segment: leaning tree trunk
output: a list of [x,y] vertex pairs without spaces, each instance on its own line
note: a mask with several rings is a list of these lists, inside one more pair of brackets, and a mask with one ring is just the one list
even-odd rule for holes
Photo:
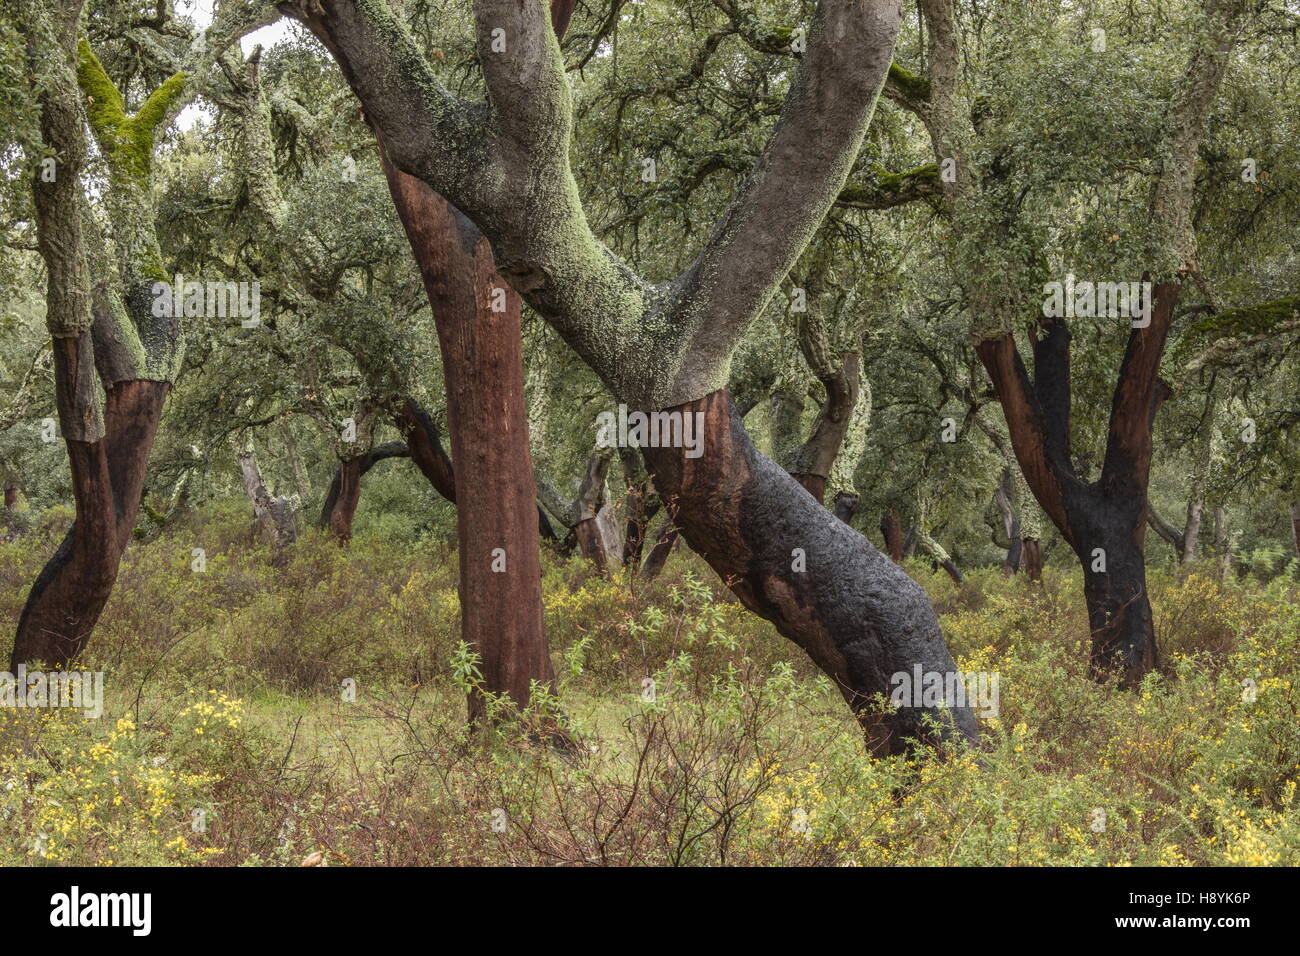
[[688,544],[704,558],[749,609],[773,622],[782,634],[803,648],[817,665],[830,676],[862,724],[874,754],[899,753],[909,740],[933,738],[920,719],[925,712],[940,722],[940,736],[974,738],[977,730],[969,707],[940,710],[906,706],[885,715],[868,706],[874,694],[890,695],[893,674],[912,674],[918,665],[923,671],[950,675],[957,670],[943,642],[935,612],[924,594],[906,572],[879,553],[864,536],[831,516],[782,468],[755,450],[725,388],[669,411],[685,414],[703,413],[706,447],[702,456],[689,459],[681,448],[646,448],[642,451],[659,491]]
[[[437,327],[447,390],[460,556],[460,597],[463,638],[480,656],[483,693],[507,696],[522,709],[529,703],[534,682],[549,689],[554,675],[543,628],[538,545],[539,526],[524,395],[520,298],[498,275],[489,243],[469,220],[421,181],[383,162],[393,198],[420,269]],[[476,690],[468,699],[471,723],[486,717],[488,701]]]
[[[112,591],[122,556],[131,538],[139,508],[150,453],[169,386],[162,382],[135,380],[116,383],[106,391],[103,437],[96,441],[67,440],[75,506],[75,520],[59,548],[37,578],[21,614],[11,658],[11,668],[40,661],[55,668],[77,662]],[[79,379],[96,375],[90,360],[89,335],[55,339],[56,386],[61,391],[79,391]]]

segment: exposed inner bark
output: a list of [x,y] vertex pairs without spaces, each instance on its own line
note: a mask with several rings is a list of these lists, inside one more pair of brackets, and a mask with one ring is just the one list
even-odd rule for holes
[[[349,540],[351,533],[351,525],[360,495],[361,479],[378,462],[397,457],[411,457],[411,451],[404,442],[387,442],[373,448],[363,456],[341,462],[326,493],[318,523],[319,527],[337,534],[337,528],[346,527],[346,536],[340,540]],[[343,491],[349,470],[355,470],[355,487],[351,502],[345,502]]]
[[862,724],[873,753],[900,753],[909,737],[929,741],[936,736],[921,725],[923,712],[939,721],[940,737],[975,738],[976,724],[968,706],[947,710],[905,706],[890,714],[869,713],[872,695],[890,695],[892,674],[913,672],[915,664],[927,672],[953,673],[956,669],[942,638],[935,613],[919,586],[847,524],[834,519],[781,468],[754,449],[725,389],[670,410],[704,414],[705,454],[693,460],[675,448],[643,448],[645,459],[683,537],[714,569],[749,609],[773,622],[782,634],[800,646],[834,682]]
[[[523,375],[520,298],[499,278],[488,241],[467,218],[421,181],[383,162],[392,195],[421,272],[437,326],[447,388],[460,558],[460,596],[463,638],[481,657],[482,689],[489,694],[506,695],[522,708],[529,704],[533,682],[550,689],[555,679],[543,629],[540,578],[538,505],[529,445]],[[476,691],[468,699],[471,723],[486,717],[487,699]]]
[[328,529],[342,544],[350,541],[352,533],[352,523],[360,498],[363,456],[341,460],[336,477],[338,487],[328,513]]
[[[169,387],[167,383],[137,380],[116,383],[106,390],[103,437],[94,442],[67,438],[76,514],[73,526],[32,587],[19,621],[11,661],[11,671],[19,664],[41,662],[54,668],[77,662],[112,591],[123,552],[130,540],[140,504],[149,456]],[[56,382],[60,392],[75,391],[77,380],[95,375],[93,368],[85,368],[84,336],[54,339]]]
[[904,560],[904,540],[900,520],[897,512],[891,509],[882,518],[880,527],[885,544],[886,550],[891,560],[898,563]]
[[1035,582],[1041,581],[1043,567],[1040,541],[1034,538],[1016,539],[1022,542],[1023,567],[1030,581]]

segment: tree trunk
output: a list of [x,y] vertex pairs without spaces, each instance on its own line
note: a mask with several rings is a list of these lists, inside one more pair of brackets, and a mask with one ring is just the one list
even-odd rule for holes
[[679,539],[679,531],[670,518],[665,521],[658,535],[655,543],[639,572],[639,577],[648,581],[655,579],[662,571],[671,552]]
[[851,523],[859,507],[860,499],[858,495],[839,493],[835,499],[833,509],[835,516],[847,525]]
[[1297,556],[1300,557],[1300,501],[1290,505],[1289,511],[1291,523],[1293,546]]
[[1231,573],[1233,556],[1226,509],[1220,505],[1213,508],[1213,519],[1214,541],[1217,563],[1218,580],[1227,581]]
[[1031,582],[1040,582],[1042,578],[1042,558],[1040,540],[1029,538],[1021,539],[1016,541],[1022,541],[1021,557],[1025,572]]
[[609,504],[606,482],[609,459],[608,454],[597,451],[589,456],[576,501],[576,521],[572,529],[582,554],[594,563],[602,575],[611,574],[622,562],[624,547],[619,535],[616,518]]
[[409,397],[400,398],[393,422],[405,437],[410,456],[422,473],[440,495],[452,503],[456,503],[456,488],[454,468],[441,443],[439,432],[431,418],[415,400]]
[[1078,521],[1075,549],[1083,566],[1085,598],[1089,617],[1092,647],[1089,674],[1095,678],[1118,674],[1122,686],[1136,686],[1157,664],[1157,650],[1152,613],[1145,581],[1144,542],[1145,522],[1141,516],[1126,515],[1113,508],[1096,508],[1089,518]]
[[1183,533],[1164,518],[1150,502],[1148,502],[1147,516],[1149,525],[1159,536],[1170,544],[1174,551],[1176,558],[1181,565],[1186,559],[1186,540]]
[[[1012,504],[1013,479],[1009,467],[1003,467],[995,497],[995,502],[1002,524],[1007,543],[1007,554],[1002,567],[1002,576],[1011,577],[1019,571],[1024,543],[1021,534],[1020,523]],[[995,536],[995,544],[1000,544]]]
[[1187,564],[1194,562],[1197,558],[1199,553],[1199,542],[1204,506],[1204,492],[1197,489],[1187,503],[1185,527],[1183,533],[1183,548],[1179,557],[1180,563]]
[[902,529],[897,512],[891,509],[883,516],[880,527],[884,539],[886,550],[891,560],[897,563],[902,562],[904,546]]
[[1085,577],[1085,595],[1091,626],[1090,674],[1118,674],[1122,686],[1134,687],[1158,659],[1143,560],[1154,418],[1170,390],[1157,374],[1181,288],[1179,281],[1155,284],[1153,309],[1147,324],[1132,327],[1114,389],[1101,478],[1088,484],[1078,474],[1071,456],[1070,329],[1062,319],[1040,319],[1033,342],[1035,373],[1032,384],[1011,333],[979,342],[976,351],[994,383],[1021,471],[1034,496],[1080,559]]
[[237,450],[237,457],[245,490],[253,506],[254,515],[263,534],[271,540],[273,548],[273,565],[283,564],[285,550],[297,537],[297,524],[291,501],[283,497],[273,497],[265,485],[251,440],[244,447]]
[[636,449],[632,448],[620,448],[619,453],[625,484],[625,529],[622,558],[623,566],[635,572],[640,566],[649,524],[659,509],[660,505]]
[[[66,537],[35,582],[20,617],[11,658],[11,671],[21,664],[42,663],[55,668],[77,662],[112,591],[122,556],[134,530],[150,453],[169,386],[162,382],[135,380],[115,383],[106,391],[103,437],[96,441],[66,440],[71,468],[76,518]],[[88,336],[55,338],[56,381],[60,392],[78,390],[82,377],[96,374],[89,360]]]
[[359,501],[365,456],[359,456],[340,461],[334,481],[327,495],[322,514],[322,525],[342,544],[349,542],[352,534],[352,523]]
[[19,502],[19,488],[13,485],[6,485],[4,492],[4,496],[5,508],[11,511],[16,510]]
[[[355,478],[356,484],[356,500],[352,501],[351,509],[354,514],[359,498],[361,480],[375,464],[381,461],[397,457],[410,457],[411,453],[407,445],[399,441],[394,441],[381,444],[356,460],[359,464]],[[333,530],[333,518],[340,505],[348,462],[341,462],[326,493],[317,525],[324,530]],[[351,514],[345,519],[350,534]]]
[[[533,681],[549,690],[555,679],[543,629],[538,543],[539,525],[524,396],[520,298],[498,275],[489,244],[474,225],[426,184],[396,169],[383,158],[390,189],[421,273],[437,327],[448,397],[460,559],[460,595],[463,639],[478,652],[484,693],[508,696],[521,710],[530,702]],[[476,690],[469,697],[469,719],[474,724],[487,715],[487,698]]]
[[905,749],[907,738],[931,740],[920,719],[925,712],[939,722],[941,737],[975,738],[977,725],[969,707],[947,709],[904,706],[889,714],[870,713],[868,703],[875,694],[891,695],[893,674],[912,674],[916,665],[926,672],[953,673],[957,670],[945,646],[933,608],[917,584],[847,524],[832,520],[787,472],[755,450],[724,388],[668,411],[704,414],[705,454],[688,459],[681,448],[642,449],[656,485],[684,538],[710,565],[749,609],[773,622],[782,634],[800,646],[833,681],[861,722],[873,753],[896,753]]

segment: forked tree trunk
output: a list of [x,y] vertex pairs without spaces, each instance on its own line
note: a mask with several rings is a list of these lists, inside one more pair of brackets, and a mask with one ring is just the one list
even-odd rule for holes
[[931,739],[921,722],[923,712],[938,720],[942,737],[975,738],[974,714],[967,706],[948,710],[905,706],[891,714],[870,713],[869,702],[875,694],[891,695],[894,674],[912,674],[918,665],[924,672],[951,674],[957,670],[945,646],[933,608],[917,584],[848,525],[833,519],[783,468],[756,452],[724,388],[669,411],[704,415],[705,445],[701,457],[689,459],[681,448],[642,449],[655,483],[684,538],[710,565],[749,609],[773,622],[782,634],[803,648],[836,685],[864,727],[871,750],[877,754],[902,752],[907,738]]
[[[10,669],[39,661],[54,668],[77,662],[112,591],[122,556],[130,540],[138,512],[150,453],[169,386],[162,382],[134,380],[115,383],[105,393],[103,438],[92,442],[67,439],[75,506],[75,521],[58,549],[35,581],[18,623]],[[87,336],[55,339],[56,386],[62,392],[78,392],[83,376],[95,376]]]
[[[995,386],[1020,468],[1033,494],[1078,556],[1085,576],[1085,595],[1091,630],[1090,674],[1118,676],[1121,686],[1134,687],[1157,664],[1158,654],[1143,559],[1154,417],[1170,390],[1157,376],[1181,284],[1175,281],[1156,284],[1154,307],[1146,324],[1132,328],[1113,392],[1105,458],[1100,479],[1088,484],[1077,475],[1071,456],[1070,331],[1064,320],[1040,320],[1033,343],[1035,374],[1031,383],[1011,333],[978,343],[977,352]],[[1029,542],[1025,541],[1026,565],[1030,565]]]
[[[383,161],[391,192],[421,273],[437,327],[448,397],[460,559],[460,597],[463,639],[478,652],[485,693],[508,696],[521,709],[529,704],[533,682],[550,689],[555,677],[543,630],[538,546],[539,524],[524,397],[520,298],[498,275],[488,241],[471,222],[424,183]],[[486,716],[487,698],[475,691],[469,698],[469,720],[476,723]]]

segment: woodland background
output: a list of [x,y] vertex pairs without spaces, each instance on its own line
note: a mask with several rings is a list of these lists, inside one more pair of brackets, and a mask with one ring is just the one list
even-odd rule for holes
[[[367,120],[338,66],[307,26],[281,20],[274,45],[235,41],[176,92],[174,78],[215,21],[246,33],[279,13],[256,2],[195,9],[167,1],[89,0],[80,17],[76,106],[89,146],[81,178],[88,270],[120,322],[139,276],[260,282],[261,321],[186,316],[157,355],[137,318],[151,381],[167,382],[104,608],[77,662],[109,674],[108,716],[0,714],[0,863],[294,864],[319,851],[328,864],[1296,864],[1300,851],[1297,655],[1300,650],[1300,319],[1300,8],[1293,2],[925,2],[904,9],[890,69],[859,153],[809,241],[740,337],[725,384],[755,445],[921,585],[958,669],[1000,674],[1001,715],[980,722],[978,752],[923,748],[874,755],[831,678],[736,596],[674,526],[673,506],[635,451],[593,448],[596,415],[618,407],[611,376],[518,297],[526,442],[451,423],[438,327]],[[781,0],[606,0],[573,6],[561,46],[575,117],[569,158],[592,234],[644,275],[661,280],[691,268],[776,127],[816,4]],[[34,0],[0,17],[3,244],[0,248],[0,619],[15,633],[36,581],[78,514],[56,370],[59,338],[34,199],[54,95],[32,67]],[[1039,322],[1043,281],[1079,279],[1176,283],[1142,409],[1151,461],[1115,540],[1134,541],[1158,656],[1099,676],[1095,584],[1081,523],[1066,535],[1043,497],[1046,472],[1102,487],[1138,337],[1123,318]],[[501,708],[462,617],[464,591],[452,439],[468,436],[503,455],[527,454],[540,522],[540,616],[554,681]],[[460,97],[484,97],[469,4],[389,0],[440,84]],[[1066,452],[1039,474],[988,354],[993,341],[1017,343],[1039,383],[1066,383]],[[1172,118],[1197,94],[1197,57],[1216,50],[1223,65],[1192,140]],[[144,142],[122,123],[159,111]],[[1064,334],[1065,373],[1049,354]]]

